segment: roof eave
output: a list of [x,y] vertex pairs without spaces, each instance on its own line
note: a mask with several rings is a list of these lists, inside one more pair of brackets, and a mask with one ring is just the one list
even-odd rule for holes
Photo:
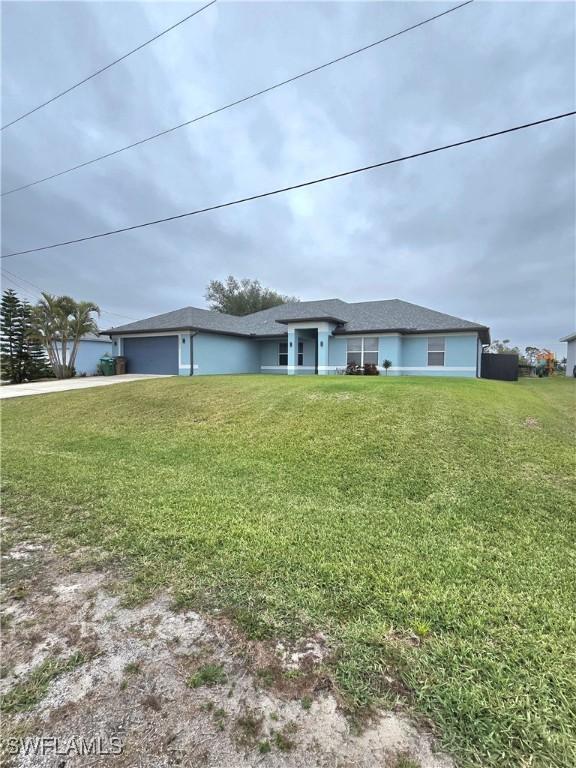
[[441,329],[435,328],[407,328],[403,327],[391,328],[371,328],[359,330],[354,330],[343,328],[334,330],[334,335],[364,335],[372,333],[395,333],[408,335],[413,334],[423,334],[464,333],[478,333],[480,339],[483,344],[490,344],[490,334],[488,326],[473,326],[466,328],[445,328]]
[[333,322],[339,324],[343,324],[347,322],[346,320],[332,316],[312,316],[308,317],[288,318],[277,319],[276,317],[275,322],[283,324],[295,323],[308,322]]
[[111,329],[101,332],[107,335],[114,336],[141,335],[160,334],[158,335],[188,332],[198,332],[241,337],[246,338],[253,338],[254,334],[247,332],[237,332],[224,330],[210,329],[198,326],[179,326],[167,328],[123,329]]

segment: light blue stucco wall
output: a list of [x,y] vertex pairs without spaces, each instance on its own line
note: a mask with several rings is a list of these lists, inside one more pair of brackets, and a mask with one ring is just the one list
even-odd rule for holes
[[188,333],[179,334],[178,342],[179,344],[179,376],[189,376],[191,373],[191,359],[193,340],[192,334]]
[[477,362],[477,334],[472,335],[447,336],[445,348],[445,366],[466,366],[476,368]]
[[[288,374],[288,367],[279,367],[278,346],[280,342],[292,340],[294,346],[288,351],[293,363],[297,363],[297,342],[302,339],[304,346],[304,363],[302,367],[295,365],[294,374],[313,374],[316,360],[316,337],[309,332],[296,330],[287,336],[264,340],[255,340],[238,337],[204,333],[191,334],[187,333],[179,334],[179,375],[199,374],[253,373]],[[445,335],[445,366],[428,367],[428,335],[379,335],[379,366],[387,358],[393,363],[388,375],[406,375],[477,376],[478,343],[477,334],[461,334]],[[324,331],[318,333],[318,373],[337,373],[336,369],[345,369],[347,360],[347,337],[331,336]],[[122,353],[121,341],[114,350],[111,343],[83,342],[84,346],[91,344],[98,347],[93,356],[95,370],[97,360],[106,352],[116,355]],[[79,354],[79,363],[84,367],[84,357]],[[84,368],[78,367],[79,372]]]
[[247,373],[260,373],[260,356],[259,341],[237,337],[214,334],[198,333],[193,338],[192,352],[193,356],[193,375]]
[[402,338],[402,367],[412,368],[421,367],[427,367],[428,337],[409,336]]
[[444,366],[433,367],[427,365],[428,355],[428,336],[410,335],[402,338],[402,362],[401,369],[402,375],[429,375],[475,377],[477,373],[477,361],[478,339],[477,334],[446,334],[445,339],[445,351]]
[[[428,367],[428,335],[387,335],[379,336],[379,367],[386,358],[393,362],[388,375],[429,375],[452,376],[476,376],[478,341],[477,334],[455,334],[445,336],[445,365],[441,367]],[[331,336],[329,340],[329,361],[330,373],[335,373],[335,368],[345,368],[347,360],[347,338]],[[371,337],[378,334],[365,334]]]
[[347,363],[347,339],[331,336],[328,341],[328,364],[330,368],[345,368]]
[[392,363],[387,375],[401,375],[401,369],[403,357],[402,354],[403,339],[398,335],[393,336],[383,336],[379,338],[379,355],[378,360],[380,368],[386,359]]
[[282,340],[286,341],[286,338],[279,338],[272,340],[267,340],[258,342],[260,358],[259,365],[259,372],[270,374],[286,374],[287,367],[279,368],[279,362],[278,355],[279,351],[278,346]]
[[[104,339],[100,341],[92,340],[81,340],[79,346],[75,364],[76,374],[95,375],[99,359],[106,354],[112,355],[113,346],[111,341]],[[68,348],[68,356],[70,353],[70,345]]]

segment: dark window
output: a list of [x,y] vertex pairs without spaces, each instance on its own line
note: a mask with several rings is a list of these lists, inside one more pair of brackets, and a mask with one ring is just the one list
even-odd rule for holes
[[[279,342],[278,363],[279,366],[288,366],[288,342]],[[298,341],[297,366],[303,366],[304,362],[304,345],[303,341]]]
[[445,352],[445,337],[428,337],[428,366],[444,366]]

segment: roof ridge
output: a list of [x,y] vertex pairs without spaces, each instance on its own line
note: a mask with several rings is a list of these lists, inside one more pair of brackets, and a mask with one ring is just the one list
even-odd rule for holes
[[451,314],[437,310],[431,309],[427,307],[403,300],[396,300],[402,303],[411,305],[435,314],[465,322],[476,325],[483,325],[476,321],[468,320],[464,318]]
[[396,301],[402,301],[398,299],[372,299],[370,300],[351,302],[345,302],[350,306],[354,306],[360,304],[371,304],[387,302]]
[[219,310],[206,308],[196,307],[190,305],[183,309],[189,309],[203,312],[215,315],[221,317],[225,317],[237,320],[240,317],[244,317],[247,315],[233,315],[229,313],[221,312]]

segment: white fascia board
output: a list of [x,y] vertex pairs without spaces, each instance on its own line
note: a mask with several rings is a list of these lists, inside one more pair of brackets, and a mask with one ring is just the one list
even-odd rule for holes
[[331,332],[336,327],[335,323],[324,321],[299,321],[301,322],[287,323],[288,331],[300,330],[315,330],[327,332]]
[[333,338],[344,339],[355,339],[363,336],[372,338],[379,337],[400,337],[405,335],[398,332],[373,332],[364,331],[351,334],[335,334]]
[[166,331],[162,332],[151,332],[129,333],[120,333],[116,335],[120,338],[137,338],[155,336],[155,337],[162,336],[171,336],[188,335],[184,332],[172,331]]
[[[454,372],[455,371],[476,371],[476,366],[416,366],[412,367],[404,366],[392,367],[387,370],[406,371],[433,371],[437,372],[446,371]],[[384,370],[382,367],[380,370]]]

